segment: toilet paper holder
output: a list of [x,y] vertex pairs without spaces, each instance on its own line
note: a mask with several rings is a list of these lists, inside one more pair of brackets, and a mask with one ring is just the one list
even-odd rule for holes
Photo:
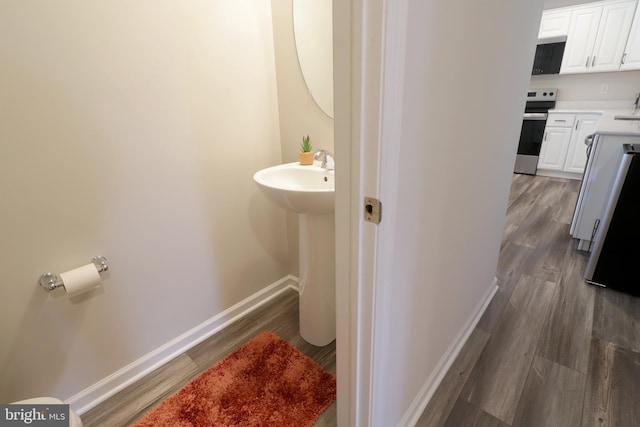
[[[48,291],[52,291],[60,287],[63,287],[64,285],[63,281],[59,279],[58,275],[48,272],[40,276],[39,283],[44,289]],[[108,270],[108,266],[106,262],[106,258],[102,256],[96,256],[92,258],[92,262],[95,266],[98,273]]]

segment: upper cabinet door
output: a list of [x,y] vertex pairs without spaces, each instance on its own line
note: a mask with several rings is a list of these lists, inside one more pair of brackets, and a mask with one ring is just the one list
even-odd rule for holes
[[598,29],[603,8],[602,6],[595,6],[575,9],[572,13],[566,45],[561,67],[560,74],[569,73],[581,73],[588,72],[592,59],[592,53],[597,34]]
[[636,70],[640,69],[640,6],[636,8],[635,15],[629,36],[627,41],[626,48],[621,61],[622,63],[620,67],[621,70]]
[[590,64],[590,71],[596,72],[613,71],[619,70],[631,26],[636,5],[636,0],[604,5]]
[[543,11],[542,17],[540,25],[538,38],[541,39],[560,36],[566,36],[568,33],[571,14],[571,10],[550,10],[548,11]]

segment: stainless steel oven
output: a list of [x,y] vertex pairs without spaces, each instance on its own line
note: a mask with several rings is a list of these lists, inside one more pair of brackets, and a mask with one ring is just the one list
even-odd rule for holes
[[557,89],[534,89],[527,92],[527,100],[523,119],[514,172],[517,173],[535,175],[540,151],[543,140],[548,111],[554,107],[557,93]]

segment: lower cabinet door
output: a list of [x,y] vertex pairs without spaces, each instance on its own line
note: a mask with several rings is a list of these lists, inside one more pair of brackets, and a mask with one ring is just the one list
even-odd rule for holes
[[567,155],[563,170],[567,172],[580,173],[584,172],[587,160],[587,147],[584,142],[586,138],[594,132],[600,117],[599,115],[580,115],[576,117],[576,125],[571,137]]
[[538,169],[557,170],[563,170],[571,137],[572,129],[571,127],[550,127],[545,130],[544,137],[539,158],[538,165]]

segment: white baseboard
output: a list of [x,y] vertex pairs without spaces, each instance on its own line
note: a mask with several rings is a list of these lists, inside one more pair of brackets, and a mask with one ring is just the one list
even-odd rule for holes
[[400,426],[415,426],[441,382],[476,326],[498,289],[497,282],[497,278],[494,278],[488,289],[478,305],[438,363],[430,376],[421,388],[416,397],[398,424]]
[[287,289],[293,289],[298,290],[299,282],[298,278],[290,275],[281,279],[217,315],[209,319],[112,374],[64,401],[75,411],[81,415],[146,375],[208,338],[225,328],[239,318],[256,309],[272,299]]
[[559,178],[563,178],[577,180],[581,180],[584,174],[580,173],[577,173],[561,171],[539,169],[536,171],[536,175],[541,176]]

